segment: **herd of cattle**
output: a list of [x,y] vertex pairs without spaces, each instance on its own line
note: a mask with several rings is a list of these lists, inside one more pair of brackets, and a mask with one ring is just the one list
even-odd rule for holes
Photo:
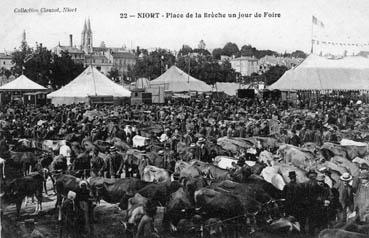
[[[159,231],[169,230],[181,234],[188,234],[198,232],[202,234],[215,235],[247,232],[252,233],[259,230],[265,230],[279,232],[299,232],[299,224],[293,219],[284,215],[282,189],[289,180],[288,173],[295,170],[298,183],[307,181],[306,172],[312,168],[319,172],[323,168],[330,168],[331,177],[326,177],[326,182],[330,187],[345,171],[356,177],[359,171],[356,161],[369,164],[365,157],[369,155],[367,144],[346,140],[340,144],[326,143],[320,147],[311,143],[306,144],[300,148],[290,145],[280,144],[273,138],[260,137],[246,138],[228,138],[224,137],[217,140],[217,154],[212,163],[206,163],[198,160],[186,161],[177,160],[173,172],[156,166],[153,162],[158,151],[144,152],[129,147],[118,139],[81,145],[71,143],[71,149],[77,151],[77,158],[84,158],[88,151],[97,147],[103,156],[103,152],[112,145],[116,146],[130,163],[138,170],[136,176],[114,179],[99,177],[87,178],[89,191],[97,202],[101,200],[114,204],[118,204],[125,214],[124,227],[128,230],[139,222],[144,212],[143,208],[149,200],[154,201],[158,209],[155,220]],[[38,201],[36,211],[42,208],[42,194],[44,190],[47,194],[46,180],[51,177],[57,197],[56,207],[59,207],[70,190],[78,193],[83,175],[77,171],[56,170],[54,166],[61,163],[64,158],[45,151],[57,151],[59,142],[45,141],[41,148],[35,148],[29,143],[22,141],[21,146],[17,145],[9,153],[9,157],[2,160],[4,189],[2,203],[11,202],[16,203],[18,216],[24,198],[35,196]],[[367,235],[341,229],[326,229],[319,234],[321,238],[345,237],[356,238],[367,237]],[[246,161],[246,165],[242,167],[236,165],[237,160],[232,155],[242,150],[254,153],[250,148],[255,148],[261,151],[256,161]]]

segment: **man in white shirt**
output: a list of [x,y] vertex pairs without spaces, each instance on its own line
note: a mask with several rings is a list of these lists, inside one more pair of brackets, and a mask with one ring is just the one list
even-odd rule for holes
[[67,160],[67,165],[69,169],[71,165],[70,157],[71,159],[71,148],[66,144],[66,140],[62,140],[60,143],[60,145],[59,154],[65,156]]

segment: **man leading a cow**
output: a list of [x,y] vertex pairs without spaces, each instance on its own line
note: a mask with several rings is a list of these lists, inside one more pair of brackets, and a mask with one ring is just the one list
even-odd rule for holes
[[304,184],[304,194],[306,194],[305,201],[305,206],[304,208],[307,215],[309,229],[309,233],[313,235],[316,229],[321,230],[319,229],[327,227],[328,223],[328,210],[331,202],[333,198],[333,195],[328,185],[324,183],[325,177],[322,173],[318,175],[315,171],[311,170],[308,173],[309,181]]
[[111,146],[109,149],[109,154],[106,159],[106,161],[108,169],[108,177],[113,178],[120,178],[121,170],[119,170],[124,162],[123,160],[123,156],[122,155],[118,153],[117,149],[115,146]]
[[350,181],[352,181],[352,176],[348,173],[344,173],[340,176],[340,180],[335,186],[339,194],[339,201],[341,206],[340,207],[338,216],[340,221],[342,222],[346,222],[347,218],[348,215],[353,212],[354,208],[354,195],[352,186],[350,185]]
[[294,171],[290,171],[288,176],[290,179],[290,183],[286,184],[283,190],[283,196],[286,200],[286,211],[287,215],[290,215],[294,217],[299,221],[301,226],[301,230],[304,230],[304,221],[305,221],[304,217],[304,213],[302,210],[302,206],[301,202],[303,197],[302,185],[298,183],[297,184],[296,176],[296,172]]
[[99,152],[95,147],[90,153],[91,158],[90,161],[91,167],[90,165],[91,171],[90,169],[91,175],[91,177],[99,177],[103,176],[103,173],[106,168],[106,165],[104,161],[100,156],[99,158]]

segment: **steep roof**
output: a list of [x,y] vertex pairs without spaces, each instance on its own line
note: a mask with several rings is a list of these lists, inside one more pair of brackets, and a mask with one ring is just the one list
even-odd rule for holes
[[369,59],[358,56],[351,56],[338,59],[330,59],[314,55],[310,55],[298,66],[285,72],[283,76],[276,82],[267,88],[272,89],[286,90],[369,90]]
[[60,49],[64,51],[68,51],[69,53],[73,53],[77,54],[77,53],[81,54],[85,54],[83,53],[85,52],[75,47],[67,46],[60,46],[62,45],[56,47],[60,47]]
[[103,96],[126,97],[130,97],[130,91],[126,89],[122,86],[112,81],[93,67],[90,66],[72,81],[68,84],[58,90],[47,95],[48,98],[59,97],[74,97],[78,98],[92,96]]
[[211,86],[210,86],[204,82],[193,77],[187,74],[175,66],[170,67],[167,71],[157,78],[151,81],[150,84],[153,88],[156,85],[165,85],[165,90],[175,92],[186,92],[190,91],[207,92],[212,91],[212,90]]
[[46,90],[48,89],[44,87],[31,80],[24,75],[22,75],[12,81],[0,87],[0,91],[11,91],[11,90],[15,91],[17,90],[21,91],[25,91],[29,90],[31,91],[40,90]]

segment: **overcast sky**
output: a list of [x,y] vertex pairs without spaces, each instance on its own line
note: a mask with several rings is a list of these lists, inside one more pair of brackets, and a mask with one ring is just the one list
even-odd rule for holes
[[[94,46],[99,46],[101,41],[105,42],[106,46],[117,47],[124,45],[130,48],[138,46],[145,48],[159,47],[178,50],[183,43],[195,47],[202,38],[205,42],[207,48],[211,49],[224,46],[226,42],[235,42],[240,47],[245,44],[250,44],[260,49],[271,49],[281,52],[299,49],[309,52],[311,45],[311,23],[313,14],[324,23],[326,32],[332,40],[369,43],[369,0],[215,0],[103,0],[53,0],[1,0],[0,17],[0,51],[9,50],[19,46],[24,28],[27,33],[27,41],[32,47],[37,42],[41,42],[48,47],[55,47],[59,41],[63,45],[67,45],[69,41],[69,34],[73,34],[74,44],[80,45],[84,19],[90,16],[93,35]],[[118,14],[136,15],[140,12],[157,12],[164,14],[168,12],[179,13],[202,13],[206,12],[237,13],[274,12],[282,14],[280,18],[256,18],[232,19],[228,18],[214,19],[195,18],[191,19],[168,19],[160,17],[159,19],[140,19],[134,18],[120,19]],[[38,9],[43,8],[77,8],[77,13],[14,13],[15,8],[31,8]]]

